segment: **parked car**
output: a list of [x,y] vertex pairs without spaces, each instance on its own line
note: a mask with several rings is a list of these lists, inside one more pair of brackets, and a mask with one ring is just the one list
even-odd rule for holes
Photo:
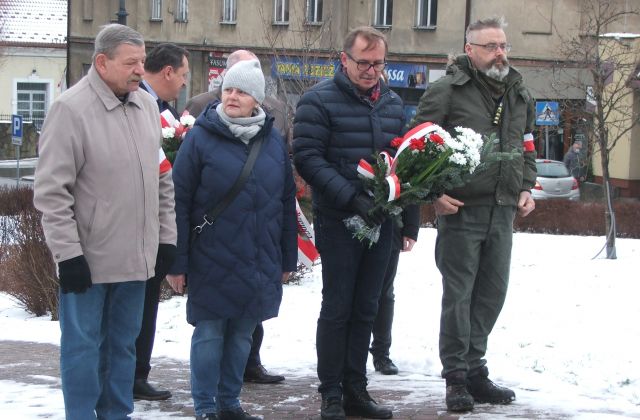
[[578,181],[572,176],[562,161],[540,159],[536,159],[537,175],[536,183],[532,191],[532,196],[535,200],[546,199],[553,199],[557,198],[575,200],[580,200],[580,193]]

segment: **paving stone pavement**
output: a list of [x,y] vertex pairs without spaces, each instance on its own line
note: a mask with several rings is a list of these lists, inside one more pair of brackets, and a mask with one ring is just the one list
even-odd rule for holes
[[[423,377],[418,381],[414,375],[402,374],[384,379],[394,381],[392,392],[384,388],[384,381],[371,380],[370,391],[373,398],[384,404],[393,407],[395,419],[406,420],[509,419],[548,419],[559,420],[572,418],[572,414],[529,407],[517,401],[508,406],[477,405],[473,412],[456,415],[447,412],[444,406],[444,384],[441,378]],[[263,416],[265,420],[306,419],[319,420],[320,397],[316,390],[318,383],[316,377],[298,376],[289,374],[283,383],[269,385],[245,384],[241,396],[243,407],[252,414]],[[59,378],[59,346],[47,344],[13,341],[0,341],[0,380],[8,380],[26,384],[36,384],[59,388],[59,381],[53,384],[47,377]],[[150,382],[158,387],[172,390],[173,396],[170,400],[157,402],[136,401],[132,418],[158,419],[193,418],[194,414],[189,387],[189,367],[186,361],[164,358],[154,358]],[[620,415],[623,413],[607,412],[602,414]]]

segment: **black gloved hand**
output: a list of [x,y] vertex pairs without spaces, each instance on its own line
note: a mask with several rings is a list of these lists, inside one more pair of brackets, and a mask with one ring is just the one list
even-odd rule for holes
[[177,253],[177,247],[172,244],[159,244],[156,261],[155,268],[155,278],[163,278],[166,276],[175,260]]
[[350,205],[354,212],[364,220],[366,224],[372,227],[380,225],[385,221],[386,217],[382,208],[375,208],[375,204],[373,199],[364,193],[359,193],[351,200]]
[[58,276],[61,290],[63,294],[70,293],[83,293],[92,286],[91,274],[90,269],[84,255],[80,255],[78,256],[58,263]]

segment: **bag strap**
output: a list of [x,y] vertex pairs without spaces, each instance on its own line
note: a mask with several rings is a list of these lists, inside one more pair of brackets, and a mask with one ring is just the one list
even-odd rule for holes
[[239,176],[233,185],[221,201],[204,215],[204,222],[193,229],[196,234],[199,234],[205,226],[213,224],[218,216],[222,213],[235,198],[244,186],[255,163],[263,142],[264,136],[260,136],[251,143],[248,157]]

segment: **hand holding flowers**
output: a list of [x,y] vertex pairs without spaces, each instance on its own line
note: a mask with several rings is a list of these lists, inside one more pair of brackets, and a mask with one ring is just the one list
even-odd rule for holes
[[[482,164],[513,158],[519,152],[498,153],[492,152],[497,139],[493,137],[484,142],[482,136],[469,128],[455,127],[453,136],[434,123],[427,122],[417,126],[402,137],[393,140],[390,145],[398,150],[393,158],[387,151],[380,152],[373,166],[362,158],[357,170],[364,179],[365,188],[371,196],[375,204],[371,212],[382,210],[386,214],[399,220],[402,209],[409,205],[429,202],[451,189],[463,186]],[[353,216],[343,221],[359,240],[367,239],[370,245],[377,241],[379,233],[379,226],[369,226],[361,216]]]

